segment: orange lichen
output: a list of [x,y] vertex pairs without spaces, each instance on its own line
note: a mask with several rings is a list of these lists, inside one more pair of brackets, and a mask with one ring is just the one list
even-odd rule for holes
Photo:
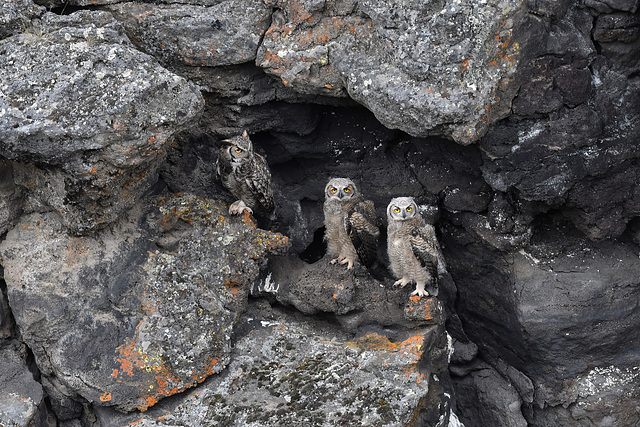
[[419,316],[426,320],[431,320],[434,318],[432,313],[433,305],[435,301],[432,297],[421,299],[418,295],[410,297],[410,302],[407,307],[406,310],[411,313],[416,312],[421,312]]
[[424,341],[424,336],[419,334],[411,337],[399,343],[391,342],[386,336],[375,333],[372,333],[360,338],[356,341],[347,343],[348,345],[352,345],[366,351],[397,352],[410,353],[419,357],[422,353],[421,348]]
[[103,402],[106,402],[111,400],[111,393],[109,393],[105,392],[104,394],[99,397],[99,400]]
[[423,353],[424,336],[420,334],[410,337],[402,342],[396,343],[392,342],[385,336],[376,333],[372,333],[360,338],[354,342],[348,342],[347,345],[359,348],[364,351],[378,352],[378,355],[383,357],[381,364],[389,367],[391,358],[396,358],[398,354],[405,356],[409,356],[409,361],[402,368],[406,377],[415,377],[417,384],[424,380],[424,374],[419,371],[417,366],[419,360]]
[[459,68],[461,72],[462,71],[463,72],[467,70],[469,65],[469,58],[468,58],[464,61],[463,61]]

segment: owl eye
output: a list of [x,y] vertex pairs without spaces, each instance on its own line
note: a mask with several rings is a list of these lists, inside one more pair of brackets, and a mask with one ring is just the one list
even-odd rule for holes
[[349,193],[350,191],[350,189],[349,188],[345,188],[344,191],[345,193]]
[[331,192],[335,194],[337,191],[337,189],[333,187],[330,189]]
[[406,208],[407,213],[408,212],[411,212],[412,211],[412,207],[410,206]]
[[243,150],[242,149],[237,147],[236,149],[235,147],[235,152],[237,153],[241,153]]
[[396,207],[394,208],[394,212],[399,213],[401,211],[400,208]]

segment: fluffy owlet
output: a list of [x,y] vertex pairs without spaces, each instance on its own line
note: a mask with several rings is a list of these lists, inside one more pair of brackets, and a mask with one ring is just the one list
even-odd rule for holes
[[374,206],[372,201],[363,199],[353,182],[347,178],[332,178],[325,187],[324,215],[325,219],[325,236],[328,252],[332,258],[331,263],[347,264],[347,268],[351,269],[357,258],[364,265],[369,267],[376,261],[377,245],[379,234],[379,227],[376,219]]
[[[418,211],[418,206],[412,197],[399,197],[391,200],[387,208],[388,226],[387,230],[388,238],[388,254],[392,273],[399,279],[393,285],[403,287],[412,282],[416,282],[416,290],[410,295],[426,296],[438,294],[437,281],[438,276],[446,271],[446,267],[440,247],[437,240],[434,227],[423,220]],[[429,291],[425,291],[425,285],[429,285]]]
[[275,207],[274,203],[271,176],[266,160],[260,155],[254,152],[252,143],[245,130],[243,134],[222,141],[223,145],[220,149],[216,165],[217,173],[223,184],[237,200],[231,204],[229,210],[230,214],[240,214],[244,211],[263,217],[272,217]]

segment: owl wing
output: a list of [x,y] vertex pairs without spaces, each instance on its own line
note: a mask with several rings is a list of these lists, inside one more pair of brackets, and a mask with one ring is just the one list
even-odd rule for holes
[[272,185],[271,174],[267,162],[263,157],[256,153],[254,155],[254,164],[246,178],[245,183],[258,202],[266,212],[271,213],[275,208]]
[[432,225],[423,223],[414,228],[411,233],[410,238],[411,247],[414,254],[424,267],[427,269],[434,279],[446,271],[446,267],[442,253],[436,237],[435,230]]
[[377,260],[377,251],[380,221],[376,218],[374,206],[371,200],[357,202],[352,209],[348,211],[345,221],[345,228],[363,265],[370,267]]

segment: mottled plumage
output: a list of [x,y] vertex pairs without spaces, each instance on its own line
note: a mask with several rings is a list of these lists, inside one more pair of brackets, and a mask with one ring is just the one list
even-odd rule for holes
[[[399,279],[393,285],[403,287],[412,282],[416,282],[416,289],[411,295],[426,296],[437,296],[438,292],[437,281],[438,276],[446,271],[446,265],[433,226],[425,222],[418,212],[418,207],[412,197],[401,197],[392,199],[387,209],[388,225],[387,231],[388,239],[388,254],[392,272]],[[425,290],[425,285],[429,285],[429,291]]]
[[220,149],[216,165],[217,173],[223,184],[237,200],[229,208],[230,214],[241,214],[244,210],[262,217],[272,217],[275,208],[272,189],[271,176],[266,160],[260,155],[254,152],[252,143],[245,130],[242,135],[223,140],[223,145]]
[[332,258],[331,263],[347,264],[347,268],[351,269],[357,257],[364,266],[370,266],[376,261],[377,245],[379,234],[379,223],[376,217],[373,202],[365,199],[359,194],[355,184],[348,178],[332,178],[325,187],[324,215],[325,219],[325,236],[328,252]]

